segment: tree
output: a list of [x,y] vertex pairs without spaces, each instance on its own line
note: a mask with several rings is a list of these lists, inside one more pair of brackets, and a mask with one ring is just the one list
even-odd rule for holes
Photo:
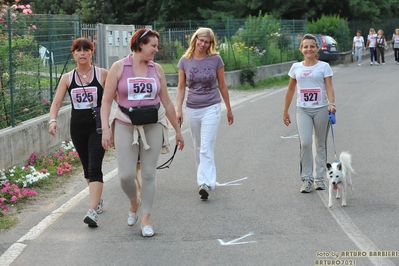
[[32,2],[32,9],[35,10],[35,13],[42,14],[66,14],[71,15],[76,13],[76,11],[80,9],[81,5],[80,6],[80,1],[68,0],[43,0],[37,1],[37,0]]

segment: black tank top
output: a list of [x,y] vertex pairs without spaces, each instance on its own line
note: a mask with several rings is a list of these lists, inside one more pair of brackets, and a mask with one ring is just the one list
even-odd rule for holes
[[81,86],[77,84],[75,79],[76,75],[76,68],[73,72],[73,76],[71,82],[71,83],[68,89],[68,93],[71,99],[72,108],[71,113],[71,120],[73,120],[73,122],[87,122],[91,123],[94,121],[92,112],[93,113],[92,109],[75,109],[75,108],[72,102],[72,98],[71,91],[76,88],[97,87],[97,107],[100,107],[103,95],[104,89],[102,85],[98,80],[96,74],[96,69],[99,69],[98,68],[94,66],[94,75],[92,80],[89,84],[82,86]]

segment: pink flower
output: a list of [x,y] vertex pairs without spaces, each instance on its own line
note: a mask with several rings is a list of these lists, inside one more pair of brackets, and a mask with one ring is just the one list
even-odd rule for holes
[[4,205],[0,207],[4,208],[2,209],[6,211],[8,210],[8,206]]
[[41,100],[43,103],[47,103],[49,101],[45,98],[41,98],[43,99]]
[[32,27],[35,31],[37,29],[36,25],[32,25]]
[[28,112],[30,110],[28,108],[24,108],[23,111],[24,112]]
[[13,202],[17,201],[17,197],[15,195],[11,197],[11,201]]
[[57,167],[57,173],[58,175],[62,175],[63,173],[63,169],[61,167]]
[[0,203],[4,202],[6,199],[4,198],[0,198]]

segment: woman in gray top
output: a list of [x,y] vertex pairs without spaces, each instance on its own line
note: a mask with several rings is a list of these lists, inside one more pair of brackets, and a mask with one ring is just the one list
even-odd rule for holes
[[234,120],[230,104],[228,88],[224,76],[224,64],[219,54],[216,50],[216,40],[213,31],[209,28],[199,28],[192,36],[189,47],[178,63],[179,70],[178,75],[179,79],[176,99],[177,103],[177,116],[179,123],[183,123],[182,105],[185,97],[186,85],[188,86],[188,93],[186,103],[186,114],[194,144],[196,165],[197,169],[197,182],[202,200],[207,200],[209,195],[209,191],[215,188],[216,184],[216,171],[214,157],[214,148],[217,134],[217,130],[220,122],[221,106],[221,96],[226,106],[228,124],[231,125]]

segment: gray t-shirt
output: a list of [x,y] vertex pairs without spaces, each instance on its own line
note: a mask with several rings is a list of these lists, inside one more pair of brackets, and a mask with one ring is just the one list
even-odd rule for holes
[[178,68],[184,71],[186,76],[186,80],[189,89],[187,97],[186,106],[190,108],[195,108],[195,109],[207,107],[221,102],[221,98],[220,93],[217,87],[217,70],[224,65],[222,58],[218,55],[214,55],[200,60],[193,58],[189,60],[183,56],[178,63]]

